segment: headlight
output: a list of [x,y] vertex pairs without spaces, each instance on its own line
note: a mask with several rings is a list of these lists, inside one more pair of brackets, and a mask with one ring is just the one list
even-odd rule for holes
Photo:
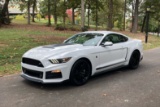
[[57,64],[64,63],[68,62],[71,58],[72,57],[68,57],[66,58],[54,59],[52,59],[48,60],[53,64]]

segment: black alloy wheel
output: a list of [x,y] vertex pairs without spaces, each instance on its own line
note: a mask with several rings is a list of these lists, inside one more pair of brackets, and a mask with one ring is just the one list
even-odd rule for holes
[[131,56],[129,63],[129,68],[134,69],[138,68],[140,60],[140,53],[138,51],[134,51]]
[[79,86],[85,84],[88,80],[91,75],[91,67],[88,61],[84,59],[79,59],[81,60],[76,61],[72,68],[70,76],[70,80],[72,84]]

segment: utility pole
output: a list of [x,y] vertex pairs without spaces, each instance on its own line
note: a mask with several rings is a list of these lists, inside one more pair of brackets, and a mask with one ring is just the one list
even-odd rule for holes
[[148,36],[149,24],[149,18],[150,8],[147,8],[146,15],[146,29],[145,42],[146,44],[148,41]]

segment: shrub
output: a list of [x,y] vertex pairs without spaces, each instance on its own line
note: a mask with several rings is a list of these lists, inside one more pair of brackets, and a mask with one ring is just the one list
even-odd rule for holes
[[61,24],[57,24],[57,26],[55,26],[55,30],[66,30],[66,28]]
[[16,15],[15,19],[18,20],[25,20],[24,15]]

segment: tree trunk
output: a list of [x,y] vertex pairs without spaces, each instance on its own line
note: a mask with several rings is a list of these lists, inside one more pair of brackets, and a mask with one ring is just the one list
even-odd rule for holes
[[86,30],[84,29],[85,23],[85,13],[84,4],[85,4],[84,0],[81,0],[81,27],[82,31]]
[[65,21],[66,13],[66,4],[65,6],[66,1],[64,0],[64,5],[63,3],[64,8],[63,15],[63,25],[65,29],[65,25],[66,19]]
[[28,0],[28,5],[27,3],[28,7],[27,5],[28,15],[28,24],[30,24],[30,0]]
[[112,30],[113,26],[113,0],[109,0],[109,6],[108,4],[109,8],[109,12],[108,19],[108,25],[107,23],[108,28],[106,29],[111,30]]
[[53,12],[54,16],[54,25],[57,26],[57,0],[54,0],[54,14]]
[[1,16],[2,20],[1,20],[3,25],[4,23],[5,25],[5,21],[6,19],[9,20],[9,15],[8,8],[9,0],[5,0],[4,7],[3,5],[2,11],[2,15],[1,13],[2,17]]
[[73,6],[72,9],[72,25],[75,25],[75,16],[74,12],[75,8]]
[[135,7],[134,15],[134,19],[132,31],[133,33],[137,33],[138,27],[138,12],[139,4],[139,0],[136,0]]
[[124,22],[123,27],[124,32],[125,31],[126,21],[126,0],[125,0],[124,5],[124,19],[123,24]]
[[88,27],[90,27],[90,4],[88,4]]
[[36,3],[38,1],[34,0],[33,4],[32,15],[32,22],[35,22],[34,17],[35,19],[35,15]]
[[48,0],[48,26],[51,26],[51,8],[50,10],[51,6],[50,3],[51,5],[50,0]]
[[98,28],[98,0],[96,0],[96,32]]
[[132,21],[130,31],[131,33],[132,31],[134,20],[134,4],[132,0]]
[[160,22],[158,22],[158,36],[159,38],[160,30],[160,25],[159,24]]

